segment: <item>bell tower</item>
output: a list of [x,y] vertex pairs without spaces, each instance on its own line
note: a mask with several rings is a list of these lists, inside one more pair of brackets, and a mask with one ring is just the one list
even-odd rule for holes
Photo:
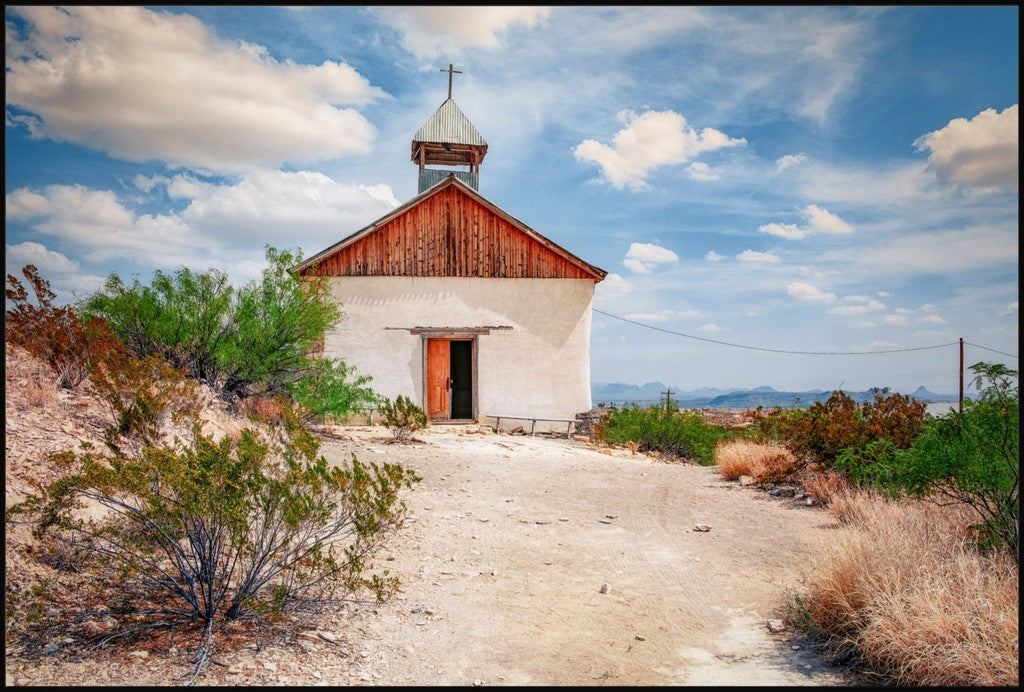
[[[452,76],[460,73],[450,63],[449,68],[440,70],[449,73],[448,97],[437,110],[419,129],[412,140],[411,159],[419,168],[418,194],[423,192],[453,174],[475,190],[479,191],[479,168],[487,152],[488,145],[468,119],[457,106],[452,98]],[[435,165],[442,168],[427,168]]]

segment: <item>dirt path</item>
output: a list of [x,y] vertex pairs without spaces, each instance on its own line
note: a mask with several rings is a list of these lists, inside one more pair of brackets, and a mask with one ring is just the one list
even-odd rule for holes
[[[411,518],[380,555],[379,565],[402,579],[402,590],[384,606],[352,606],[310,622],[306,630],[217,652],[218,664],[194,684],[244,686],[383,685],[772,685],[842,686],[851,681],[784,633],[769,633],[766,621],[779,617],[788,593],[798,587],[810,557],[838,531],[828,512],[723,480],[713,468],[664,463],[620,449],[610,455],[578,441],[503,435],[455,426],[417,432],[421,444],[387,444],[389,433],[381,427],[342,428],[321,449],[330,462],[345,463],[354,452],[362,461],[392,461],[415,470],[424,480],[405,495]],[[186,685],[193,651],[137,646],[70,657],[58,653],[30,662],[7,650],[6,685]],[[16,450],[40,444],[15,425]],[[25,465],[14,464],[9,449],[8,473]]]
[[[354,451],[363,461],[399,458],[424,479],[407,498],[412,520],[387,552],[386,568],[403,579],[403,588],[394,601],[369,613],[361,627],[360,658],[373,685],[843,685],[842,673],[790,642],[787,634],[769,633],[766,620],[778,617],[786,595],[799,584],[807,558],[837,529],[834,520],[822,509],[780,499],[724,480],[712,468],[662,463],[623,450],[611,457],[578,442],[433,428],[419,437],[426,445],[386,445],[377,432],[354,431],[351,441],[328,442],[323,450],[329,459],[346,459]],[[711,531],[694,531],[697,524],[710,525]]]

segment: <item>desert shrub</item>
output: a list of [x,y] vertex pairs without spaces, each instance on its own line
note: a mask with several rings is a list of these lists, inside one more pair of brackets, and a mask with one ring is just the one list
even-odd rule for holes
[[1018,373],[1001,365],[978,363],[971,367],[980,396],[977,400],[965,400],[963,412],[954,411],[941,418],[930,420],[907,449],[900,449],[887,440],[877,441],[862,448],[845,450],[837,462],[837,467],[847,471],[854,482],[879,488],[893,495],[906,494],[915,497],[938,497],[943,501],[963,504],[973,509],[981,522],[974,527],[980,534],[982,545],[1003,544],[1015,555],[1019,555],[1019,397],[1015,382]]
[[391,432],[395,440],[402,441],[408,439],[411,434],[426,427],[428,421],[425,411],[420,407],[416,405],[407,397],[399,394],[394,401],[385,397],[381,402],[379,409],[381,421]]
[[790,476],[799,465],[792,453],[779,443],[758,443],[743,439],[722,440],[715,452],[715,462],[722,477],[728,480],[735,480],[742,476],[751,476],[756,484],[765,484],[781,481]]
[[159,442],[161,426],[169,417],[188,412],[194,399],[195,387],[193,382],[187,380],[184,373],[156,354],[136,358],[122,348],[111,350],[93,370],[89,383],[89,389],[106,404],[115,424],[104,431],[105,443],[114,452],[119,454],[124,445],[136,451]]
[[320,441],[293,416],[284,425],[271,428],[247,427],[236,440],[227,436],[218,441],[202,433],[199,421],[194,422],[192,440],[169,446],[147,446],[137,455],[61,452],[51,458],[63,472],[60,479],[7,514],[34,517],[37,532],[96,557],[80,566],[92,586],[105,590],[109,611],[136,623],[150,620],[206,623],[208,628],[227,620],[264,617],[313,606],[366,589],[381,601],[393,593],[398,581],[386,573],[370,574],[368,561],[391,532],[401,525],[406,509],[398,494],[421,479],[396,464],[363,464],[354,455],[347,466],[330,467],[319,453]]
[[887,388],[872,390],[873,400],[860,406],[865,422],[868,440],[888,439],[898,448],[906,449],[920,433],[927,419],[926,412],[926,404],[905,395],[889,392]]
[[31,354],[42,359],[55,372],[60,388],[72,389],[84,380],[95,365],[117,341],[103,320],[94,318],[80,319],[71,305],[55,306],[52,301],[56,296],[48,282],[40,277],[35,265],[26,265],[21,271],[31,286],[35,299],[35,304],[30,300],[27,289],[16,277],[7,274],[6,300],[13,302],[13,308],[7,309],[5,315],[5,337],[7,342],[24,348]]
[[291,402],[284,397],[278,396],[254,395],[237,400],[235,407],[237,412],[253,420],[268,423],[281,423],[285,418],[289,409],[293,407]]
[[975,551],[964,527],[968,510],[964,505],[941,506],[909,499],[890,499],[877,492],[855,488],[839,494],[832,505],[845,525],[809,566],[805,592],[794,596],[789,605],[789,620],[794,626],[823,638],[837,654],[855,660],[862,674],[876,676],[880,684],[903,686],[1016,686],[1018,682],[1018,570],[1006,551],[983,555]]
[[640,451],[656,451],[705,465],[714,465],[716,445],[725,433],[721,428],[707,424],[699,413],[674,411],[661,407],[642,408],[635,406],[629,406],[611,412],[601,426],[602,441],[609,443],[639,443]]
[[898,449],[905,449],[920,432],[925,421],[925,405],[901,394],[891,394],[887,388],[872,390],[873,400],[860,405],[851,397],[841,390],[834,391],[825,402],[816,402],[806,409],[786,409],[778,407],[765,411],[760,408],[750,413],[756,427],[750,433],[759,439],[781,441],[805,463],[813,462],[830,469],[843,450],[862,448],[872,442],[883,439],[888,440]]

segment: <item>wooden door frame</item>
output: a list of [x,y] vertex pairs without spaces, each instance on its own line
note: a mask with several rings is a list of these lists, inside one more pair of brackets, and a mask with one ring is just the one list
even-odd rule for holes
[[[479,422],[480,416],[478,402],[479,371],[478,367],[479,335],[487,330],[458,331],[440,330],[417,330],[421,337],[421,356],[422,360],[421,399],[426,410],[429,395],[428,386],[428,340],[439,339],[449,341],[471,341],[471,373],[472,387],[471,418],[454,420]],[[431,422],[450,422],[454,419],[447,418],[430,418]]]

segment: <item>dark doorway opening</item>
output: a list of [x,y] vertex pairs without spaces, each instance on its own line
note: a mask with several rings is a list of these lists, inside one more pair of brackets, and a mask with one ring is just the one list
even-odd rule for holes
[[473,342],[469,340],[451,340],[450,345],[451,410],[451,419],[473,419],[472,347]]

